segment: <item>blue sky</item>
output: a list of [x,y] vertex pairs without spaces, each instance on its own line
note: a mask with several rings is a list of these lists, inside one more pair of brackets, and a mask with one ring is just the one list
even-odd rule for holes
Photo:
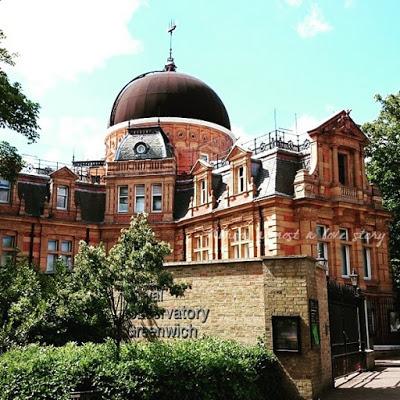
[[12,78],[21,82],[27,94],[41,104],[41,139],[35,145],[27,145],[23,138],[4,130],[0,131],[0,139],[11,141],[23,153],[54,160],[71,161],[73,151],[78,159],[99,158],[103,152],[103,141],[112,104],[121,87],[139,73],[163,68],[168,52],[169,41],[166,29],[171,18],[175,19],[177,26],[174,42],[174,54],[178,70],[198,77],[211,86],[220,96],[228,109],[234,133],[250,137],[257,136],[274,128],[274,108],[276,108],[279,127],[292,128],[296,113],[300,129],[306,129],[340,109],[352,109],[352,117],[359,123],[374,119],[379,109],[373,98],[377,92],[385,95],[400,90],[400,68],[400,3],[396,0],[263,0],[244,1],[180,0],[68,0],[1,0],[0,5],[0,26],[8,36],[6,47],[20,54],[16,67],[8,71]]

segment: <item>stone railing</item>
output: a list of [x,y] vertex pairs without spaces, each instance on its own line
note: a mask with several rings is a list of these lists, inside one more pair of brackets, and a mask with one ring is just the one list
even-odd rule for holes
[[341,194],[340,192],[341,197],[343,197],[355,199],[357,198],[357,189],[353,187],[341,186]]

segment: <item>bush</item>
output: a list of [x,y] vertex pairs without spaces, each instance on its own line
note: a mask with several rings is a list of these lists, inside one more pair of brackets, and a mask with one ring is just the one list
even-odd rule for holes
[[231,341],[207,338],[193,341],[155,342],[128,343],[122,346],[119,360],[114,343],[94,344],[90,343],[80,346],[70,343],[62,347],[31,345],[24,347],[15,348],[0,356],[0,400],[52,399],[70,399],[70,393],[75,390],[97,390],[99,399],[130,399],[153,400],[174,399],[179,400],[250,399],[286,399],[281,373],[275,358],[262,346],[244,346]]

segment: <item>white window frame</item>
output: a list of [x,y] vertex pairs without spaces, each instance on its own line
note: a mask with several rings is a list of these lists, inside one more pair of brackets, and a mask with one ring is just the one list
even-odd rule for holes
[[[139,184],[135,185],[135,212],[137,213],[141,213],[145,212],[146,207],[145,200],[145,185],[143,184]],[[137,206],[138,203],[138,199],[143,199],[143,210],[139,210],[139,212]],[[138,187],[143,188],[143,195],[138,195]]]
[[[234,259],[245,259],[250,257],[250,226],[240,226],[242,227],[237,227],[232,230],[233,235],[233,239],[231,241],[230,245],[232,254]],[[247,234],[243,236],[243,232],[247,232]]]
[[[154,183],[156,184],[152,184],[152,192],[151,209],[153,213],[161,213],[163,210],[163,187],[162,183]],[[156,197],[160,197],[160,201],[161,207],[158,211],[154,207],[155,202],[154,199]],[[154,194],[154,188],[156,187],[160,187],[160,194]]]
[[[16,250],[16,236],[14,235],[3,235],[1,239],[1,256],[0,265],[5,265],[8,259],[15,260]],[[4,243],[4,239],[6,238],[11,238],[11,246],[5,246]]]
[[245,192],[246,188],[245,181],[245,166],[243,165],[241,165],[237,167],[237,193],[241,193]]
[[[341,242],[340,247],[341,266],[342,270],[342,277],[348,278],[351,272],[350,250],[351,246],[348,244],[349,238],[349,232],[347,228],[340,228],[339,231],[340,235],[339,237]],[[345,252],[345,260],[343,259],[343,248]],[[344,238],[342,238],[342,233],[343,233],[345,232]],[[344,271],[344,262],[346,271]]]
[[[129,187],[126,185],[120,185],[122,186],[118,186],[118,204],[117,209],[118,207],[118,213],[128,213],[129,211]],[[125,189],[126,187],[126,195],[121,195],[121,189]],[[126,198],[127,202],[125,203],[121,203],[121,199],[123,198]],[[126,209],[124,209],[125,207],[126,205]],[[125,206],[123,207],[120,206]]]
[[[73,241],[69,239],[56,239],[50,238],[47,243],[46,273],[55,273],[55,264],[58,259],[63,260],[69,269],[73,268],[72,267],[73,255]],[[49,249],[49,243],[51,242],[55,243],[55,249]],[[68,246],[67,250],[63,249],[63,244],[67,244]],[[49,260],[52,260],[50,264]]]
[[364,280],[371,280],[372,278],[371,254],[371,249],[369,237],[369,233],[367,231],[363,231],[361,236],[362,248],[363,266]]
[[205,178],[200,180],[200,205],[205,204],[207,201],[207,181]]
[[[69,195],[69,187],[65,185],[58,185],[57,188],[56,208],[56,209],[61,210],[66,210],[68,209]],[[59,198],[62,198],[64,203],[64,206],[59,206]],[[60,194],[59,191],[63,190],[61,189],[65,189],[65,194]]]
[[2,179],[0,179],[0,191],[2,192],[6,192],[6,200],[0,200],[0,203],[3,204],[7,204],[10,202],[11,186],[9,181]]
[[193,261],[207,261],[211,258],[209,257],[210,245],[210,235],[208,234],[200,234],[198,235],[194,235],[192,244],[193,250],[192,248],[193,256]]
[[[317,224],[316,226],[317,244],[317,258],[321,258],[319,250],[321,245],[323,250],[322,258],[324,258],[325,262],[326,274],[329,275],[329,254],[328,243],[326,238],[327,232],[327,226],[321,224]],[[322,236],[320,237],[318,233],[318,228],[322,228],[323,232]]]

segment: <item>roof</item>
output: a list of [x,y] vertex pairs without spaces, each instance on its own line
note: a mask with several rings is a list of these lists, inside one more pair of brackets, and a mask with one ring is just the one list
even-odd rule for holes
[[168,139],[160,127],[155,127],[151,128],[128,129],[128,133],[120,143],[115,156],[115,161],[138,160],[167,158],[172,157],[172,148],[169,143]]
[[160,71],[141,75],[133,79],[121,90],[113,104],[109,124],[111,126],[126,121],[137,119],[155,117],[175,117],[188,118],[211,122],[226,128],[230,129],[230,120],[224,104],[214,90],[200,80],[189,75],[172,71]]

